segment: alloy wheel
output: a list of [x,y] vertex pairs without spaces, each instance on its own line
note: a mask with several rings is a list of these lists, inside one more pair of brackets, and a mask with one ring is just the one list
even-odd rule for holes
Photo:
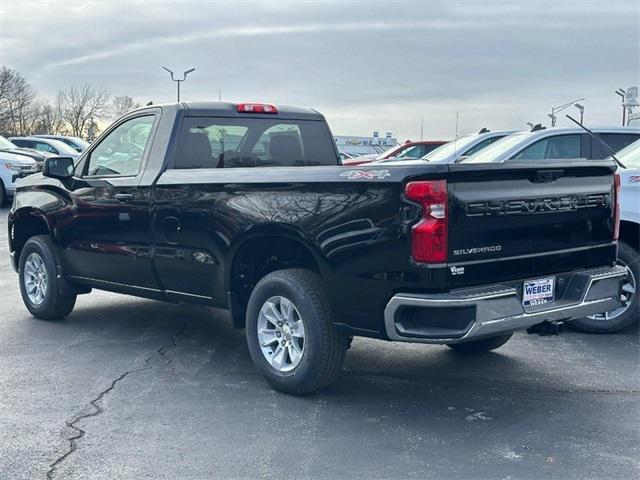
[[296,368],[300,363],[304,354],[305,344],[305,330],[303,320],[296,306],[288,298],[281,296],[273,296],[265,301],[260,310],[257,323],[258,339],[263,356],[272,367],[281,372],[289,372]]
[[37,252],[33,252],[28,255],[24,265],[23,277],[26,294],[32,304],[38,306],[42,304],[46,296],[49,283],[48,275],[42,258]]

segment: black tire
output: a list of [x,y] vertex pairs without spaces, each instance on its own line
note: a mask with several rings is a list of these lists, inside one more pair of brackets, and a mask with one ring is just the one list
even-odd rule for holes
[[[330,306],[318,275],[310,271],[301,269],[287,269],[270,273],[261,279],[252,291],[248,304],[246,320],[246,334],[249,351],[254,363],[273,389],[289,394],[298,395],[306,394],[322,389],[334,381],[341,371],[348,344],[347,336],[336,330],[333,324]],[[304,324],[304,350],[299,363],[291,371],[283,372],[273,367],[266,358],[260,346],[258,338],[258,318],[262,307],[269,298],[281,295],[294,304]]]
[[592,333],[614,333],[624,329],[634,324],[638,323],[640,314],[639,286],[640,278],[640,257],[639,252],[625,242],[621,241],[619,243],[618,257],[621,264],[628,266],[632,273],[635,285],[635,292],[632,297],[628,307],[624,312],[613,318],[606,319],[598,316],[592,317],[585,317],[571,321],[569,324],[573,329],[583,332]]
[[0,207],[4,206],[6,202],[7,204],[8,199],[5,187],[1,179],[0,181]]
[[510,340],[514,333],[511,333],[502,335],[484,338],[465,342],[446,345],[457,352],[468,354],[483,353],[499,348]]
[[[63,318],[70,314],[74,307],[76,300],[76,295],[61,295],[59,292],[56,263],[53,251],[53,245],[49,236],[45,235],[41,235],[30,238],[25,244],[21,251],[19,263],[19,282],[22,298],[25,305],[31,314],[35,317],[42,320],[51,320]],[[29,298],[25,281],[25,263],[31,254],[35,254],[42,259],[47,279],[47,285],[44,292],[44,297],[42,301],[36,304]]]

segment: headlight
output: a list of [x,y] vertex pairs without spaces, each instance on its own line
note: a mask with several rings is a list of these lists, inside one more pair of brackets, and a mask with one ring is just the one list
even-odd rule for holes
[[26,164],[28,165],[8,162],[4,162],[4,168],[5,168],[16,173],[33,173],[37,171],[37,168],[35,164]]

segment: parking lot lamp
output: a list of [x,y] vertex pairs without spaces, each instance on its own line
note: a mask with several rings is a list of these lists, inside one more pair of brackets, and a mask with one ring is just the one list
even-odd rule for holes
[[640,102],[637,101],[638,95],[638,86],[634,86],[628,88],[625,93],[625,97],[623,101],[623,108],[626,109],[627,116],[623,121],[623,126],[627,126],[632,118],[637,118],[637,115],[633,115],[633,109],[640,106]]
[[625,126],[626,120],[626,108],[624,104],[626,95],[626,91],[624,89],[620,88],[615,91],[617,95],[621,97],[622,113],[622,126]]
[[192,72],[196,70],[196,68],[192,68],[188,70],[183,72],[183,78],[181,79],[176,79],[174,76],[174,72],[164,66],[161,67],[170,74],[171,78],[171,80],[177,83],[177,102],[180,102],[180,83],[186,80],[187,75]]
[[579,110],[580,114],[580,124],[583,124],[583,119],[585,107],[582,105],[578,103],[575,103],[574,106]]
[[573,105],[577,102],[585,100],[585,98],[578,98],[580,99],[573,100],[565,104],[553,107],[552,106],[551,113],[547,115],[551,118],[552,122],[551,126],[555,128],[557,118],[555,114]]

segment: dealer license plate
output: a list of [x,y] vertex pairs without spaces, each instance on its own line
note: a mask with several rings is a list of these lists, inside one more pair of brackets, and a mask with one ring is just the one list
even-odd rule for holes
[[537,306],[550,303],[554,301],[555,283],[555,277],[547,277],[538,279],[525,281],[523,285],[523,292],[522,303],[524,307],[528,307]]

